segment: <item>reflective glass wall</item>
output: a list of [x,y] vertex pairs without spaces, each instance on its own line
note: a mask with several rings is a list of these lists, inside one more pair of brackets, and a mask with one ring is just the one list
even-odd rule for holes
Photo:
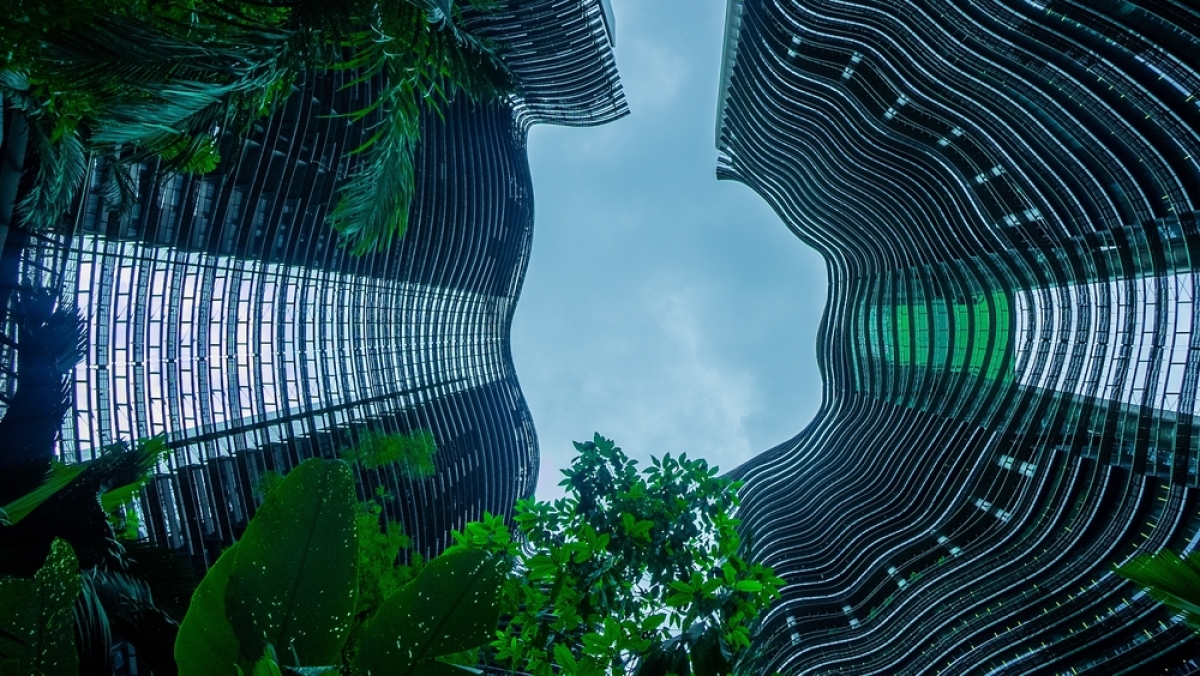
[[792,674],[1041,673],[1194,673],[1200,651],[1190,629],[1111,568],[1141,552],[1193,552],[1200,544],[1197,408],[1200,344],[1194,311],[1200,238],[1200,13],[1182,1],[1077,0],[902,1],[732,0],[729,9],[718,126],[719,176],[748,184],[769,201],[799,240],[824,254],[832,278],[818,356],[824,368],[824,406],[812,426],[736,471],[747,483],[742,516],[759,552],[788,582],[782,601],[771,610],[758,640],[772,655],[769,668]]

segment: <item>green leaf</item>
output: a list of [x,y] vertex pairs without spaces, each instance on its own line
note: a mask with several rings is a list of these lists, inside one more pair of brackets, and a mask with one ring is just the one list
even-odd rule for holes
[[255,664],[253,670],[253,676],[283,676],[275,656],[273,649],[268,649],[266,653]]
[[78,474],[82,472],[86,465],[82,464],[67,465],[55,462],[40,486],[32,491],[3,506],[2,511],[6,514],[9,525],[15,525],[48,499],[71,483]]
[[666,676],[671,673],[680,676],[690,676],[690,669],[688,655],[681,644],[665,649],[661,646],[656,646],[645,656],[637,671],[635,676]]
[[656,647],[643,657],[634,676],[666,676],[671,665],[671,656]]
[[478,674],[482,672],[472,668],[436,661],[428,661],[420,663],[419,670],[412,672],[421,676],[465,676],[469,674]]
[[533,557],[527,562],[528,576],[529,580],[540,580],[554,575],[558,571],[558,566],[549,555],[538,555]]
[[107,512],[111,513],[118,508],[127,505],[137,497],[144,482],[140,481],[110,489],[101,494],[100,499],[102,508]]
[[45,563],[32,580],[22,579],[0,579],[0,634],[10,637],[0,647],[0,673],[33,674],[40,676],[75,676],[78,670],[78,661],[74,640],[72,607],[82,587],[77,558],[68,543],[56,538]]
[[680,593],[687,594],[691,594],[695,592],[695,588],[691,585],[685,582],[677,580],[672,580],[668,583],[670,587]]
[[241,648],[226,614],[225,597],[229,578],[240,542],[226,550],[204,576],[194,593],[176,639],[174,653],[180,676],[219,676],[232,675],[238,672],[237,664],[240,660]]
[[635,517],[631,514],[627,512],[621,514],[621,519],[624,530],[628,533],[633,530],[635,522]]
[[671,607],[679,607],[687,605],[691,603],[694,597],[690,594],[677,593],[668,596],[665,600],[666,604]]
[[711,628],[695,641],[691,648],[692,665],[696,676],[725,676],[731,673],[732,666],[722,650],[720,643],[720,631],[715,628]]
[[366,676],[402,676],[433,673],[432,658],[478,647],[493,638],[499,617],[499,592],[502,580],[498,560],[479,550],[464,549],[444,554],[430,561],[420,575],[389,598],[364,630],[355,669]]
[[568,673],[574,672],[579,664],[569,648],[565,645],[560,643],[554,647],[554,656],[557,663],[560,666]]
[[576,676],[604,676],[607,672],[603,663],[596,658],[591,656],[587,656],[580,662],[576,672]]
[[668,618],[668,616],[664,614],[656,614],[645,618],[642,623],[641,628],[643,632],[653,631],[659,628]]
[[226,613],[240,644],[243,663],[254,664],[270,644],[278,647],[281,656],[297,655],[301,663],[293,666],[330,664],[337,660],[349,629],[355,606],[357,589],[357,545],[355,521],[356,506],[354,480],[348,465],[340,461],[310,459],[300,464],[270,493],[239,542],[225,594]]
[[1200,556],[1193,554],[1186,560],[1168,550],[1163,550],[1152,555],[1144,555],[1136,557],[1124,565],[1115,568],[1116,573],[1134,582],[1147,587],[1153,597],[1174,609],[1185,613],[1190,623],[1200,619]]
[[754,580],[740,580],[734,584],[734,590],[741,592],[746,592],[750,593],[762,591],[763,587],[762,583]]
[[346,462],[356,462],[366,469],[376,469],[393,465],[401,475],[409,479],[421,479],[433,476],[436,472],[435,456],[438,450],[435,439],[430,431],[419,429],[409,433],[385,434],[370,432],[363,435],[355,446],[343,450],[340,455]]

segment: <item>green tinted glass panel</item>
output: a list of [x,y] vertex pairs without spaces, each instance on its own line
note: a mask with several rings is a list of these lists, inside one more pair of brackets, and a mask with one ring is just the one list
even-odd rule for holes
[[867,382],[862,372],[872,360],[882,361],[884,365],[908,368],[931,368],[938,371],[982,376],[991,380],[1012,378],[1011,365],[1005,370],[1006,357],[1012,349],[1010,338],[1011,307],[1008,297],[1002,292],[994,292],[988,295],[980,295],[965,303],[936,298],[925,301],[865,308],[865,335],[858,336],[855,342],[861,346],[869,345],[871,349],[860,351],[856,364],[856,376],[860,387]]

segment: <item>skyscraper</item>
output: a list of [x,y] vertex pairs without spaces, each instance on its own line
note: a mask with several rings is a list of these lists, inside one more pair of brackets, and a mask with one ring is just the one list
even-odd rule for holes
[[[462,95],[438,112],[425,111],[416,160],[416,192],[406,236],[382,253],[355,258],[339,247],[326,219],[341,180],[359,156],[350,152],[371,135],[372,117],[352,125],[335,114],[364,109],[381,84],[345,72],[305,78],[283,108],[244,137],[223,137],[221,166],[210,174],[153,181],[154,166],[138,166],[139,198],[134,216],[125,223],[106,212],[100,195],[103,166],[92,166],[87,189],[62,229],[70,234],[35,238],[10,230],[7,286],[48,289],[80,309],[88,329],[87,354],[74,371],[73,404],[61,431],[61,455],[85,461],[106,444],[165,434],[173,452],[142,500],[142,521],[150,537],[208,563],[240,532],[258,502],[253,487],[266,470],[286,470],[308,456],[333,454],[365,431],[430,430],[439,447],[436,476],[412,483],[388,471],[361,475],[368,489],[382,484],[397,498],[390,506],[424,552],[440,552],[450,529],[485,512],[509,514],[516,499],[532,494],[537,478],[537,439],[512,366],[508,332],[531,244],[534,193],[525,152],[526,131],[534,124],[593,125],[616,119],[627,112],[612,56],[612,19],[606,0],[539,0],[499,5],[465,17],[471,31],[500,45],[521,92],[504,100],[472,102]],[[0,346],[0,362],[15,363],[14,349]],[[15,380],[0,375],[0,385],[11,395]]]
[[810,427],[737,471],[747,482],[742,516],[762,558],[789,583],[758,638],[771,652],[770,668],[787,674],[1190,673],[1200,669],[1200,644],[1172,613],[1112,572],[1113,565],[1162,548],[1191,553],[1200,543],[1197,396],[1200,368],[1200,313],[1194,312],[1200,232],[1200,13],[1183,3],[1091,0],[902,0],[896,1],[730,0],[718,120],[719,177],[745,182],[763,196],[800,240],[822,252],[829,268],[829,300],[818,343],[825,402]]

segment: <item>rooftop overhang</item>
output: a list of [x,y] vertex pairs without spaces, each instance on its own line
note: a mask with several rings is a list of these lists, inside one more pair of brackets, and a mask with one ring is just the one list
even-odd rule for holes
[[744,0],[727,0],[727,7],[720,81],[718,91],[718,101],[715,132],[715,144],[719,151],[721,147],[721,132],[724,122],[729,96],[730,79],[737,55]]
[[615,48],[615,16],[611,6],[610,0],[600,0],[600,4],[603,18],[608,35],[610,45]]

